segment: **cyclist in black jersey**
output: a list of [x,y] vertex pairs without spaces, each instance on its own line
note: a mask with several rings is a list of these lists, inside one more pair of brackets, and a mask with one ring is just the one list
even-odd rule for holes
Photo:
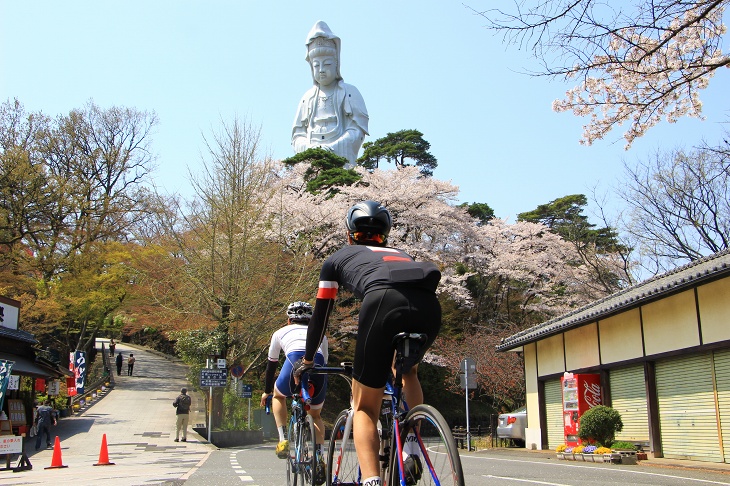
[[[380,486],[377,423],[385,385],[393,363],[394,351],[391,345],[392,337],[401,332],[416,332],[428,334],[428,341],[421,351],[420,360],[437,335],[441,325],[441,308],[435,293],[441,274],[434,263],[417,262],[403,250],[384,246],[392,225],[391,215],[385,207],[374,201],[364,201],[350,207],[346,216],[349,246],[342,248],[326,260],[321,268],[318,292],[312,318],[308,327],[306,350],[303,359],[293,366],[295,379],[304,371],[312,367],[315,353],[325,334],[326,327],[340,286],[354,293],[362,302],[359,318],[357,343],[353,366],[353,434],[364,485]],[[403,391],[410,407],[423,403],[423,394],[417,374],[417,365],[403,375]]]

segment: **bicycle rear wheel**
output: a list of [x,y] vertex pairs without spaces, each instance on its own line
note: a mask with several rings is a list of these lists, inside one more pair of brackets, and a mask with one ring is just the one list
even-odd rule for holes
[[354,440],[352,432],[352,421],[350,421],[350,427],[349,434],[345,438],[345,430],[348,417],[351,409],[346,409],[339,414],[334,424],[329,441],[327,461],[328,472],[327,477],[327,486],[356,486],[361,484],[361,480],[359,466],[355,449]]
[[298,466],[300,483],[301,486],[310,485],[314,485],[314,477],[316,465],[316,457],[315,430],[313,420],[311,416],[307,415],[304,423],[301,428],[301,435],[299,445],[300,449]]
[[[434,408],[428,405],[419,405],[414,407],[407,413],[401,432],[401,440],[405,447],[406,442],[409,432],[415,432],[419,444],[416,448],[422,468],[420,480],[416,483],[420,486],[439,484],[446,486],[464,486],[463,472],[458,450],[450,430],[443,416]],[[396,464],[392,464],[389,485],[395,486],[399,484],[399,468],[396,460]]]
[[296,452],[299,444],[298,437],[298,426],[295,417],[292,415],[289,422],[287,437],[289,444],[289,451],[287,459],[287,486],[297,486],[298,482],[298,478],[296,464]]

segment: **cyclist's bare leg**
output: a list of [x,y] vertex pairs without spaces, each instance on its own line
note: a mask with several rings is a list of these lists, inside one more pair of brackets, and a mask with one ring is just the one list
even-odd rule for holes
[[354,414],[353,419],[353,432],[356,451],[363,479],[380,475],[379,452],[379,439],[377,431],[377,421],[379,417],[383,396],[384,387],[380,388],[371,388],[353,379],[352,385],[353,405]]
[[321,408],[318,409],[310,408],[309,413],[312,417],[315,427],[315,440],[316,444],[324,444],[324,423],[321,417]]
[[287,426],[287,411],[286,398],[275,386],[272,398],[272,409],[277,429],[283,426]]
[[414,406],[422,404],[424,400],[422,388],[417,373],[418,365],[414,365],[407,373],[403,373],[403,390],[404,398],[410,409],[414,407]]

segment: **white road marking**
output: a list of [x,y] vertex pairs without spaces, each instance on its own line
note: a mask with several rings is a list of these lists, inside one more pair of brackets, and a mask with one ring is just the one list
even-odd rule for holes
[[514,481],[521,482],[525,482],[529,483],[546,485],[553,486],[572,486],[567,484],[559,483],[555,483],[532,480],[513,478],[501,476],[489,475],[483,475],[483,477]]

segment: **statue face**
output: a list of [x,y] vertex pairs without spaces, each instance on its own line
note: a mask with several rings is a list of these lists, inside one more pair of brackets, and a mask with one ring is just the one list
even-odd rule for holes
[[334,56],[325,55],[323,56],[316,56],[311,59],[311,62],[313,77],[321,86],[327,86],[333,83],[336,79],[336,60]]

